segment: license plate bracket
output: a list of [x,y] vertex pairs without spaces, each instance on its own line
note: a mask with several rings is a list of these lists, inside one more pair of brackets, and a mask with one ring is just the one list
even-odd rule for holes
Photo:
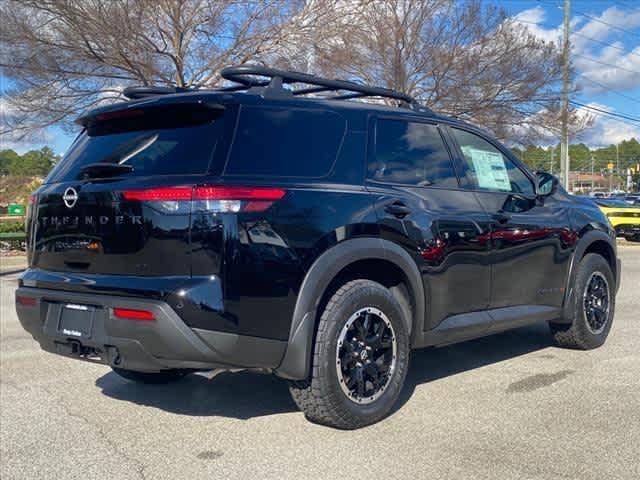
[[65,304],[60,310],[60,315],[58,321],[58,332],[64,336],[82,339],[87,339],[91,337],[94,317],[96,309],[92,306],[73,304]]

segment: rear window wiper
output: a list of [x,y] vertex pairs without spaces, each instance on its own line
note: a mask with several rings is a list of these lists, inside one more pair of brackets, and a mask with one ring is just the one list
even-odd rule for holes
[[90,178],[98,178],[102,176],[116,175],[120,173],[127,173],[134,170],[133,166],[127,164],[123,164],[106,162],[99,162],[85,165],[80,169],[80,173]]

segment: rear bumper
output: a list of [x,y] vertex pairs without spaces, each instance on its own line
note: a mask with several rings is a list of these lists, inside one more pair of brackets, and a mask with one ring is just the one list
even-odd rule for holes
[[[35,298],[35,305],[26,305],[16,302],[16,310],[21,324],[46,351],[80,359],[97,362],[124,369],[152,372],[175,368],[196,369],[231,368],[256,368],[273,369],[279,365],[286,349],[288,342],[188,327],[169,305],[163,301],[35,288],[21,286],[16,292],[16,296]],[[90,332],[80,337],[71,337],[59,331],[59,323],[62,310],[65,304],[89,305],[95,308]],[[113,307],[152,311],[156,320],[140,321],[118,318],[113,315]]]

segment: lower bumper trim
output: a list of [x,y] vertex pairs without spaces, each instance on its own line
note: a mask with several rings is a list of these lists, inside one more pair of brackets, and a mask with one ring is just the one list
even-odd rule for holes
[[[236,368],[249,368],[272,369],[279,365],[287,346],[287,342],[200,329],[191,329],[185,324],[171,307],[162,301],[105,295],[78,293],[26,287],[20,287],[16,292],[16,296],[28,296],[36,299],[35,305],[23,305],[16,302],[16,310],[21,324],[40,344],[45,351],[83,360],[101,363],[125,369],[150,372],[176,368],[193,369]],[[59,322],[63,306],[70,303],[80,305],[91,305],[95,310],[90,334],[79,338],[70,337],[59,330]],[[112,310],[115,306],[153,312],[155,320],[143,322],[115,317]]]

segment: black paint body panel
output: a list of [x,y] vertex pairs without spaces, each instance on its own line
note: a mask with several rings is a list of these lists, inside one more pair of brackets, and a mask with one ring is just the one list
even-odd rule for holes
[[[562,320],[571,294],[572,275],[579,258],[593,242],[602,242],[611,251],[612,267],[619,277],[613,230],[597,207],[566,194],[562,189],[547,197],[526,199],[527,207],[502,216],[509,194],[472,191],[461,177],[458,188],[419,187],[367,181],[366,166],[372,147],[371,131],[375,115],[426,120],[439,126],[457,169],[461,154],[446,129],[454,124],[481,134],[470,126],[451,119],[399,109],[342,102],[298,99],[267,99],[253,94],[188,94],[198,101],[214,101],[224,106],[228,123],[205,174],[163,177],[123,177],[44,184],[37,192],[38,200],[28,220],[29,268],[21,280],[21,287],[72,295],[88,294],[162,302],[172,309],[184,324],[206,338],[208,331],[289,343],[277,373],[296,380],[306,376],[319,303],[331,279],[322,276],[329,271],[336,275],[353,261],[371,258],[394,263],[410,281],[413,313],[409,321],[413,347],[448,343],[540,320]],[[345,123],[344,131],[330,171],[320,179],[224,175],[237,118],[244,105],[331,110]],[[180,206],[174,213],[123,198],[124,190],[177,186],[267,186],[285,189],[285,196],[263,211],[215,213]],[[70,209],[61,198],[69,186],[78,191],[78,202]],[[270,152],[257,152],[255,162],[264,161]],[[331,259],[332,265],[321,268],[318,260]],[[401,204],[404,214],[388,207]],[[346,248],[353,241],[367,246]],[[173,95],[153,102],[172,101]],[[521,165],[505,148],[504,153]]]

